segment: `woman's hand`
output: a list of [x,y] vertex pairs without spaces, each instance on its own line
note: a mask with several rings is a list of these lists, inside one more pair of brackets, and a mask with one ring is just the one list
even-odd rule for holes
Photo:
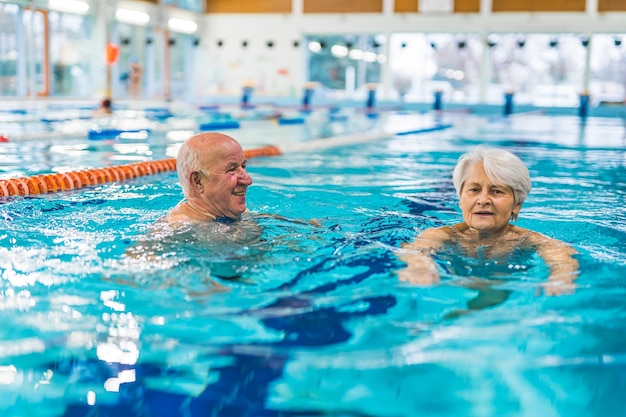
[[401,249],[398,254],[399,259],[407,263],[407,268],[398,271],[398,276],[401,281],[421,285],[430,285],[438,283],[440,280],[439,268],[431,255],[441,246],[443,242],[448,236],[445,228],[428,229],[420,234],[413,242],[402,244]]
[[575,287],[574,280],[579,276],[579,263],[573,256],[577,254],[576,250],[569,245],[556,239],[549,238],[536,232],[533,237],[534,243],[537,247],[538,253],[550,270],[550,274],[547,282],[543,284],[544,294],[549,296],[570,294],[574,292]]
[[406,282],[411,284],[424,285],[430,285],[438,283],[440,279],[440,275],[436,269],[434,270],[429,267],[414,267],[410,266],[402,270],[398,271],[398,277],[400,281]]

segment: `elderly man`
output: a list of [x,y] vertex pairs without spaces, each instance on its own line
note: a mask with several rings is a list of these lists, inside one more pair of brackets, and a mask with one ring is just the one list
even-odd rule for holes
[[196,222],[210,222],[217,221],[226,222],[237,221],[246,210],[246,197],[247,187],[252,184],[252,180],[246,171],[246,161],[243,150],[238,142],[229,136],[213,132],[206,132],[197,134],[188,139],[180,148],[177,157],[177,170],[180,183],[186,199],[169,212],[165,218],[166,222],[170,224]]

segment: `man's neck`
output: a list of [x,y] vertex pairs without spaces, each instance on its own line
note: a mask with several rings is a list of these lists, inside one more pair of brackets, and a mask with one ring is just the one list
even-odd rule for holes
[[201,218],[207,221],[213,221],[218,217],[211,213],[207,210],[202,209],[192,202],[188,200],[185,204],[190,212],[194,213],[196,216]]

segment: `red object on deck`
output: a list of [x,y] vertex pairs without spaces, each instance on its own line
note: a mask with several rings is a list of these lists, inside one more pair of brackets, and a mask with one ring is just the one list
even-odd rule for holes
[[107,65],[111,65],[117,62],[120,53],[119,46],[113,43],[109,42],[106,46],[105,51],[105,62]]

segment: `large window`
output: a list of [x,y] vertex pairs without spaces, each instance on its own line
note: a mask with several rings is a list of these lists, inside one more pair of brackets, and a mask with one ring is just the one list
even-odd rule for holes
[[116,29],[116,41],[120,46],[120,55],[116,75],[116,81],[115,96],[129,98],[143,98],[146,94],[146,88],[147,82],[146,75],[146,71],[149,67],[148,62],[152,53],[154,37],[150,28],[146,26],[118,23]]
[[589,91],[593,104],[623,104],[626,99],[626,44],[626,34],[610,35],[606,34],[593,35],[591,46],[591,56],[590,61],[591,77]]
[[89,97],[92,92],[92,86],[89,80],[92,64],[102,64],[104,51],[100,54],[92,51],[90,41],[92,35],[88,18],[82,15],[54,12],[49,12],[50,48],[50,56],[52,79],[50,95],[57,96]]
[[170,88],[170,98],[179,100],[192,99],[195,95],[193,89],[195,77],[192,72],[194,67],[195,53],[195,49],[197,45],[196,39],[194,35],[171,32],[168,42],[169,46],[170,80],[169,78]]
[[398,33],[391,36],[389,52],[390,58],[389,66],[393,86],[398,96],[408,102],[426,102],[433,101],[435,92],[441,92],[445,101],[454,102],[478,102],[480,97],[480,84],[481,56],[483,49],[482,39],[479,35],[471,34],[435,34],[413,33]]
[[515,92],[515,102],[540,106],[574,107],[579,104],[578,97],[584,88],[584,73],[586,54],[586,38],[576,34],[495,34],[487,38],[490,46],[491,64],[490,68],[491,80],[488,89],[487,101],[501,100],[502,94],[507,91]]
[[29,40],[27,49],[28,55],[28,72],[29,76],[28,95],[49,95],[49,65],[46,42],[48,33],[46,17],[45,13],[40,10],[35,10],[25,9],[23,16],[23,23]]
[[196,12],[203,12],[204,8],[203,7],[204,0],[163,0],[163,3],[168,6],[171,6],[179,8]]
[[89,80],[89,69],[93,54],[89,46],[91,34],[85,17],[79,15],[31,9],[9,4],[0,4],[0,95],[25,96],[44,95],[83,97],[88,96],[92,90]]
[[17,5],[5,4],[0,3],[0,95],[5,96],[15,96],[18,92],[18,59],[19,55],[18,42],[18,31],[21,27],[18,20],[19,7]]
[[365,96],[368,88],[367,84],[381,83],[381,65],[386,60],[386,56],[381,53],[382,46],[382,40],[380,36],[372,35],[360,35],[348,36],[336,35],[334,36],[309,36],[306,41],[309,56],[308,63],[308,81],[317,82],[320,89],[325,91],[328,98],[361,98]]

